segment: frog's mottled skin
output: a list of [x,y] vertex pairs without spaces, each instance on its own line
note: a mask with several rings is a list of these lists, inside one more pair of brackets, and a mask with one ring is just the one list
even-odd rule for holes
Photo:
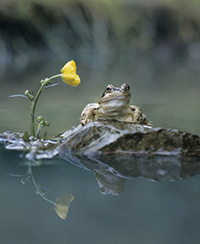
[[80,121],[81,119],[81,124],[84,125],[91,121],[104,120],[112,120],[131,123],[137,124],[141,124],[145,125],[152,126],[151,122],[147,121],[147,117],[143,114],[140,108],[134,105],[129,104],[131,95],[129,91],[130,89],[129,85],[125,84],[124,84],[119,88],[120,87],[115,87],[112,85],[108,85],[98,103],[91,103],[87,105],[84,109],[81,114]]

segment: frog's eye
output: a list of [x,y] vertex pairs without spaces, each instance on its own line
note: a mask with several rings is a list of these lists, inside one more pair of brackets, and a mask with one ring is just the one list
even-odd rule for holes
[[106,92],[110,92],[113,88],[113,86],[112,85],[108,85],[106,89]]
[[130,86],[125,83],[121,86],[122,90],[123,88],[125,92],[129,92],[130,88]]
[[125,91],[129,91],[130,90],[130,86],[128,84],[125,89],[127,90]]
[[106,91],[110,91],[111,89],[111,87],[107,87],[106,90]]

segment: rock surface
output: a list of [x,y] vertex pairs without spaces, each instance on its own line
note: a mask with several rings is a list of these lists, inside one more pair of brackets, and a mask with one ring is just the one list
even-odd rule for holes
[[114,122],[107,124],[106,120],[101,122],[91,122],[84,126],[79,126],[70,131],[66,132],[62,137],[66,137],[65,141],[59,148],[60,153],[72,151],[79,154],[103,153],[105,154],[112,153],[135,154],[147,154],[158,155],[179,156],[177,155],[186,156],[200,156],[200,135],[187,133],[172,129],[156,128],[140,125],[123,124],[119,122]]

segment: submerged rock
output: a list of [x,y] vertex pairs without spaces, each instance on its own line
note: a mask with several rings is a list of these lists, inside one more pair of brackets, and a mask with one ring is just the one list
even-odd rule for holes
[[13,150],[26,152],[25,153],[25,158],[30,161],[34,161],[40,159],[48,158],[52,158],[58,154],[57,147],[59,143],[59,138],[55,138],[51,140],[49,139],[46,140],[42,139],[38,139],[31,136],[29,137],[25,137],[25,133],[20,133],[8,131],[1,134],[0,135],[0,142],[5,144],[5,148],[9,150]]
[[66,138],[64,143],[59,148],[60,153],[72,151],[79,154],[87,154],[100,152],[105,154],[112,153],[139,154],[168,155],[196,156],[200,157],[200,135],[187,133],[174,129],[154,128],[149,126],[124,123],[115,121],[107,123],[105,120],[100,122],[91,122],[84,126],[79,126],[68,132],[63,134],[63,137]]

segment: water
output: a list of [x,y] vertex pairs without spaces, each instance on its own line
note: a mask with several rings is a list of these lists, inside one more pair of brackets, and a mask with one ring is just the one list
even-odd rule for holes
[[134,177],[125,180],[125,185],[124,192],[119,195],[103,195],[100,191],[94,172],[78,167],[59,157],[49,160],[43,160],[42,163],[32,166],[32,171],[35,181],[39,185],[43,192],[46,191],[45,197],[53,201],[59,196],[65,193],[70,193],[74,195],[74,199],[70,204],[68,215],[66,220],[60,219],[54,210],[52,204],[46,201],[36,194],[34,184],[30,178],[24,185],[21,181],[26,173],[28,168],[27,163],[20,152],[6,150],[1,146],[1,166],[0,170],[1,178],[1,204],[0,208],[1,218],[0,224],[1,234],[0,241],[5,244],[19,243],[23,244],[42,243],[60,243],[62,244],[85,243],[161,243],[165,244],[172,243],[199,243],[200,205],[200,176],[198,175],[200,164],[198,161],[191,160],[184,163],[181,168],[180,162],[174,162],[171,159],[171,169],[167,171],[169,182],[164,175],[164,170],[160,161],[160,170],[156,169],[155,173],[160,174],[160,181],[154,181],[155,176],[149,167],[145,168],[145,164],[138,165],[140,169]]

